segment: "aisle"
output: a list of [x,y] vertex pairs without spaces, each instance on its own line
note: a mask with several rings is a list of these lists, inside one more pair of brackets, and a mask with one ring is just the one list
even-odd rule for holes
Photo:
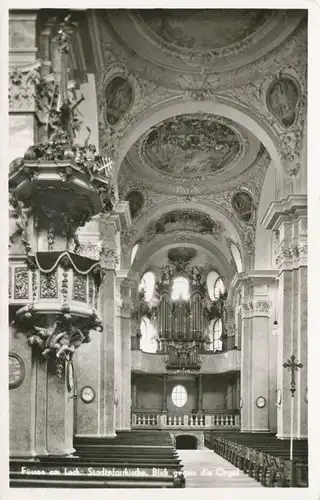
[[184,466],[184,472],[186,479],[186,487],[205,488],[214,488],[219,487],[234,488],[251,488],[262,487],[261,484],[248,476],[211,450],[205,449],[203,450],[177,450]]

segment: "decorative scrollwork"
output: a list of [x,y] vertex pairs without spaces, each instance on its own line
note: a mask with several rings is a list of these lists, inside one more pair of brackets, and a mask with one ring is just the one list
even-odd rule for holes
[[48,298],[52,299],[54,298],[58,298],[58,290],[57,275],[56,271],[54,271],[50,273],[46,273],[40,272],[40,298]]
[[75,300],[85,302],[87,301],[87,277],[73,271],[73,284],[72,299]]
[[28,299],[29,297],[29,270],[25,267],[17,267],[14,271],[14,298],[17,299]]

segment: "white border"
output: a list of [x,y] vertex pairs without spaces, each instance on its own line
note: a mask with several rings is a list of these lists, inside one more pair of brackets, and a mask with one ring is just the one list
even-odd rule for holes
[[[45,8],[82,8],[193,8],[197,7],[214,8],[309,8],[309,48],[308,123],[308,166],[309,242],[308,246],[309,262],[309,337],[309,412],[310,472],[310,485],[308,489],[223,489],[219,491],[215,488],[201,489],[201,496],[211,499],[215,497],[247,499],[248,495],[259,494],[259,499],[282,498],[305,498],[320,499],[320,479],[319,466],[320,462],[319,401],[319,348],[320,328],[318,323],[320,270],[318,246],[319,242],[320,189],[319,177],[320,143],[320,96],[319,68],[320,64],[320,0],[282,0],[256,1],[223,0],[195,2],[183,0],[172,2],[172,0],[131,2],[121,0],[104,2],[100,0],[90,3],[71,0],[66,3],[60,0],[51,1],[47,0],[30,2],[13,0],[6,1],[0,8],[0,29],[2,76],[0,80],[1,98],[0,102],[1,122],[1,152],[0,213],[7,214],[8,128],[7,69],[8,65],[8,8],[32,9]],[[151,496],[154,500],[165,497],[194,498],[198,491],[190,489],[162,490],[103,490],[94,490],[14,489],[8,489],[8,389],[7,358],[8,354],[7,291],[7,244],[8,224],[7,217],[3,216],[0,258],[1,271],[0,290],[1,355],[3,358],[0,381],[2,392],[0,415],[1,443],[0,497],[6,499],[40,498],[53,499],[67,495],[69,500],[87,498],[92,493],[95,498],[112,498],[118,494],[131,500],[147,498]]]

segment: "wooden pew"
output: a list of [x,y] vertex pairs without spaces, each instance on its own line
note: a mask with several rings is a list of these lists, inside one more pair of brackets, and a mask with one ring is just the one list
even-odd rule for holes
[[290,461],[290,445],[289,440],[278,440],[275,435],[267,434],[262,435],[242,433],[219,435],[205,433],[205,444],[210,448],[237,467],[267,487],[286,487],[290,486],[307,487],[308,483],[308,445],[307,440],[294,440],[294,459],[292,465]]

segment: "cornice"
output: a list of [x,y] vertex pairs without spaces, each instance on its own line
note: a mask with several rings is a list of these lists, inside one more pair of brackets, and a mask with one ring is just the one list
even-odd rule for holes
[[243,285],[251,286],[268,285],[275,283],[278,278],[278,270],[249,270],[244,272],[235,274],[231,282],[228,295],[227,304],[231,306],[235,304],[237,294],[240,289]]
[[289,218],[289,221],[292,216],[303,215],[307,215],[307,195],[301,194],[291,194],[285,199],[271,202],[264,216],[261,221],[262,226],[266,229],[272,229],[276,230],[281,222],[282,221]]

